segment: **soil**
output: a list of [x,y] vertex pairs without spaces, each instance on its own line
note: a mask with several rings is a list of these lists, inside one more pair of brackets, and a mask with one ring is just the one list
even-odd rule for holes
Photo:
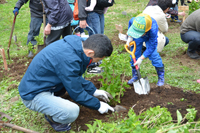
[[[124,89],[126,90],[123,97],[121,99],[121,103],[118,105],[122,105],[128,109],[133,108],[136,114],[139,114],[144,111],[152,107],[159,106],[168,108],[168,111],[170,111],[173,119],[176,120],[176,110],[179,110],[183,116],[187,113],[186,109],[194,107],[198,111],[196,115],[196,120],[200,118],[200,106],[199,102],[200,94],[196,94],[192,92],[184,92],[182,88],[179,88],[168,85],[166,85],[159,87],[154,84],[150,84],[151,90],[148,95],[139,95],[135,93],[133,85]],[[72,128],[74,131],[87,130],[87,126],[84,124],[90,123],[96,119],[102,120],[104,122],[109,121],[110,116],[115,120],[123,118],[127,116],[127,111],[118,112],[121,115],[114,115],[110,112],[107,114],[102,115],[98,111],[90,109],[80,105],[80,114],[76,121],[72,124]],[[0,67],[0,81],[5,77],[10,77],[10,81],[20,81],[32,59],[28,59],[27,57],[18,57],[12,59],[13,63],[8,65],[9,71],[7,71]],[[184,51],[175,56],[180,59],[180,64],[184,66],[191,66],[199,64],[200,66],[200,61],[193,60],[188,57]],[[98,80],[101,76],[95,76],[87,80],[91,80],[97,88],[100,88],[101,84]],[[114,45],[120,45],[124,43],[117,38],[113,38],[112,41]],[[7,89],[8,92],[13,89],[17,89],[17,85],[12,83]],[[125,77],[127,82],[131,77]],[[67,95],[65,98],[70,99]],[[164,54],[160,56],[165,56]],[[182,101],[181,99],[186,99]],[[118,34],[116,31],[116,35]]]

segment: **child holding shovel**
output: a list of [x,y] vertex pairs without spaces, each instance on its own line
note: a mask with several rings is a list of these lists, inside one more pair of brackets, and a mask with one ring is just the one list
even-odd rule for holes
[[[135,68],[136,64],[139,68],[140,66],[140,65],[145,58],[149,58],[151,60],[152,64],[155,68],[157,72],[158,76],[158,80],[157,85],[159,86],[163,86],[164,84],[164,65],[162,62],[162,60],[157,50],[158,25],[155,19],[151,18],[149,15],[142,13],[137,16],[132,18],[129,22],[129,26],[127,34],[129,35],[126,45],[130,46],[129,45],[129,44],[131,41],[135,41],[136,43],[136,50],[135,55],[137,60],[135,64],[133,61],[131,56],[131,61],[130,61],[132,69],[132,80],[131,78],[128,82],[129,85],[132,85],[134,81],[136,81],[138,78],[137,72]],[[142,50],[143,42],[147,43],[146,44],[146,50],[145,50],[142,55]],[[133,45],[131,48],[131,52],[133,49]]]

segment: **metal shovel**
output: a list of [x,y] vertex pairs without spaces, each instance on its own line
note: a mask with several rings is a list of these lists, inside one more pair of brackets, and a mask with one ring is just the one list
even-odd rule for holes
[[[140,75],[139,67],[136,65],[135,67],[137,71],[138,78],[139,79],[134,82],[133,83],[134,88],[136,93],[140,95],[143,94],[148,94],[150,92],[150,88],[149,81],[147,77],[143,78],[141,78],[141,73]],[[136,49],[136,45],[135,41],[133,41],[129,43],[130,46],[134,45],[134,48],[132,52],[129,50],[128,51],[128,46],[126,45],[124,45],[125,48],[128,53],[131,54],[133,59],[134,63],[136,62],[135,53]]]

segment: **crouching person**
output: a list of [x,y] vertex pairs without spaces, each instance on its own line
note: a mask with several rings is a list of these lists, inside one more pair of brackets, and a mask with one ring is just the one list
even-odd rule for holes
[[[108,112],[108,110],[114,111],[114,109],[106,103],[111,98],[110,94],[105,91],[97,89],[91,81],[85,80],[82,76],[86,69],[89,64],[93,62],[97,62],[111,55],[113,48],[110,40],[104,35],[96,34],[91,36],[84,42],[81,38],[75,35],[69,35],[64,38],[53,43],[46,47],[34,57],[20,83],[18,90],[23,102],[27,108],[44,114],[45,118],[56,131],[67,131],[71,129],[70,123],[74,122],[77,118],[79,114],[79,106],[75,103],[68,100],[55,95],[54,94],[61,92],[65,88],[63,92],[67,91],[70,97],[76,102],[82,105],[92,109],[97,110],[102,114]],[[105,102],[99,101],[98,97],[103,98]]]
[[[135,41],[136,45],[136,50],[135,54],[137,61],[136,63],[133,62],[132,55],[131,58],[132,76],[134,76],[128,82],[129,85],[132,85],[134,81],[136,81],[138,78],[137,71],[135,67],[136,64],[139,68],[140,66],[140,65],[145,58],[149,58],[151,60],[152,64],[155,68],[157,72],[158,76],[158,80],[157,85],[159,86],[163,86],[164,84],[164,65],[162,62],[162,60],[158,52],[157,51],[157,47],[158,41],[157,43],[158,31],[158,25],[155,19],[154,19],[148,15],[143,13],[142,13],[137,16],[138,17],[133,18],[132,24],[131,25],[129,20],[129,26],[127,34],[129,35],[128,39],[126,43],[129,46],[130,41]],[[143,43],[144,41],[146,44],[146,49],[142,54],[142,49]],[[133,49],[133,45],[131,48],[131,52]]]

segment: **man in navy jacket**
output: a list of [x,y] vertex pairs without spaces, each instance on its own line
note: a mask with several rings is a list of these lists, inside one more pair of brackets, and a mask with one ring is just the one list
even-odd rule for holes
[[70,130],[70,126],[69,123],[75,121],[79,114],[79,109],[78,105],[70,101],[54,95],[56,93],[60,91],[65,88],[71,98],[76,102],[82,105],[92,109],[98,110],[101,114],[109,112],[108,110],[114,111],[114,109],[106,103],[101,101],[95,97],[101,97],[107,102],[111,98],[110,94],[105,91],[97,89],[91,81],[85,80],[82,76],[86,69],[88,65],[92,62],[97,62],[102,59],[111,55],[113,48],[111,42],[106,35],[96,34],[91,36],[87,40],[83,42],[82,38],[75,35],[70,35],[47,46],[34,57],[19,85],[18,90],[24,104],[30,109],[45,114],[45,118],[56,131],[63,131]]

